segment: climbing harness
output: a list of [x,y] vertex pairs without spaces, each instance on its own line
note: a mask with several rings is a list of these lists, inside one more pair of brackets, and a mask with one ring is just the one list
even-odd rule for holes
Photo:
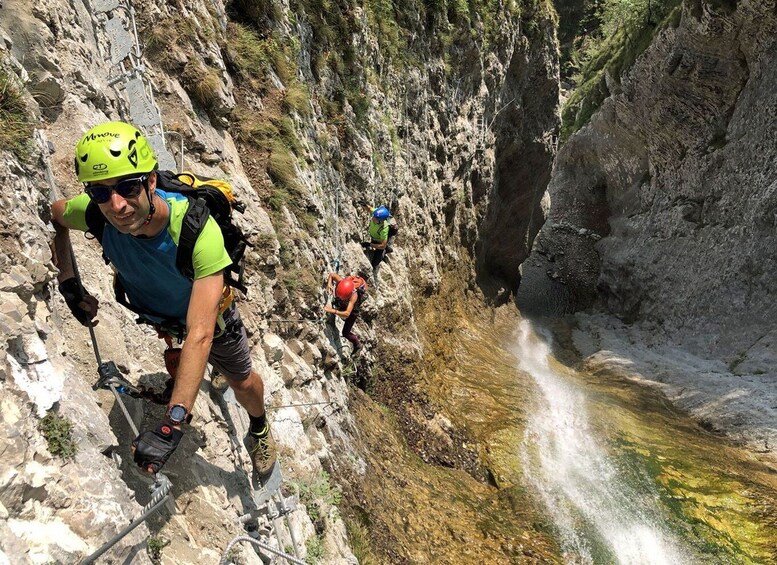
[[173,345],[173,336],[163,333],[158,335],[164,340],[167,345],[167,347],[164,352],[163,356],[165,367],[173,382],[177,375],[182,349]]

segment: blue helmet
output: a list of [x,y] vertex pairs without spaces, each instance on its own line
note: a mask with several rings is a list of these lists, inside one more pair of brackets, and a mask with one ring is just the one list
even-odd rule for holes
[[379,221],[384,221],[388,219],[391,215],[389,209],[382,205],[373,211],[373,217]]

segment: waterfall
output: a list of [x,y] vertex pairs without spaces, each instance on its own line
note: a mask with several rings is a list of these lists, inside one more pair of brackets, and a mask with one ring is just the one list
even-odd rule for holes
[[668,565],[695,563],[691,551],[669,530],[657,491],[648,480],[639,485],[629,484],[613,458],[608,454],[606,442],[599,438],[589,419],[586,393],[570,379],[551,367],[549,344],[537,335],[528,321],[521,321],[515,353],[521,370],[530,375],[537,386],[537,399],[529,414],[526,432],[519,452],[528,486],[544,503],[558,533],[566,562],[583,564],[606,563]]

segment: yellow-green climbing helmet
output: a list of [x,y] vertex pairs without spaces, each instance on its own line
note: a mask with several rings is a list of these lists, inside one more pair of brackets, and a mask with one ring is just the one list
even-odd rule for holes
[[135,173],[146,173],[156,169],[158,164],[153,151],[144,135],[132,125],[122,122],[107,122],[91,128],[81,139],[75,147],[75,169],[79,182],[91,182],[123,176]]

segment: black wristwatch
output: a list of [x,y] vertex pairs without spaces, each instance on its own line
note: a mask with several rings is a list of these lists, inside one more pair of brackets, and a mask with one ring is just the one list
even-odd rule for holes
[[167,417],[171,424],[176,425],[180,425],[184,423],[188,423],[192,420],[192,416],[184,405],[180,404],[176,404],[168,408]]

